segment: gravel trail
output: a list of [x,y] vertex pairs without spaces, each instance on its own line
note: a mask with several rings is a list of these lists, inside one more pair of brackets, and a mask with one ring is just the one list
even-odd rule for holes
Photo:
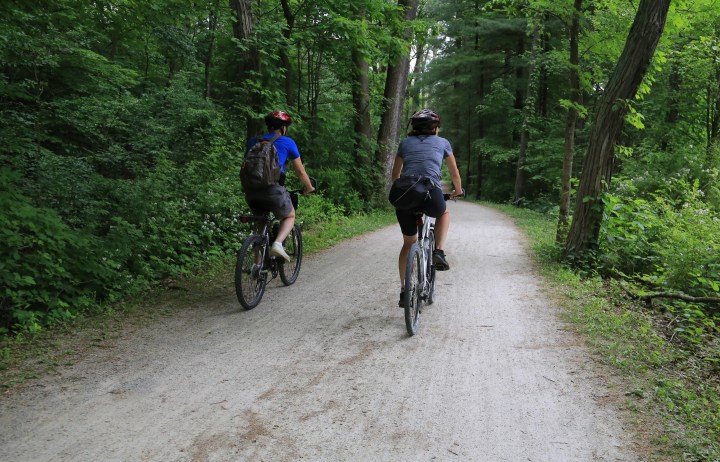
[[418,335],[407,337],[402,310],[396,307],[399,288],[396,265],[401,238],[396,225],[352,240],[306,258],[296,285],[286,288],[277,280],[271,283],[259,307],[244,312],[235,299],[231,281],[215,298],[123,334],[110,348],[94,349],[85,357],[0,398],[0,460],[7,461],[396,461],[638,461],[632,442],[609,399],[610,393],[579,339],[558,319],[557,309],[542,291],[520,233],[509,219],[495,211],[465,202],[450,203],[452,222],[446,250],[452,270],[438,274],[435,303],[424,310]]

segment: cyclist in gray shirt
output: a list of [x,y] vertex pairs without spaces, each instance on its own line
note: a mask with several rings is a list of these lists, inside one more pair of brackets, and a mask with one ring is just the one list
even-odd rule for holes
[[[422,175],[431,179],[435,187],[419,209],[428,216],[436,218],[435,227],[435,239],[436,249],[433,254],[433,262],[437,270],[448,270],[449,266],[443,250],[450,220],[441,188],[441,168],[444,160],[448,168],[453,186],[451,198],[462,196],[461,177],[449,141],[437,135],[440,124],[440,116],[430,109],[422,109],[411,116],[412,131],[399,145],[392,172],[392,180],[408,175]],[[399,257],[399,269],[402,291],[404,287],[404,271],[409,249],[417,241],[416,210],[396,210],[396,216],[403,235],[403,244]],[[402,304],[403,296],[402,292],[400,299]]]

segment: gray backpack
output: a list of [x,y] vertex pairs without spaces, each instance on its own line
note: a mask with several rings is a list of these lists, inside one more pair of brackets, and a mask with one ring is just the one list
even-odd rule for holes
[[240,174],[241,183],[244,190],[254,190],[267,188],[278,183],[280,178],[281,170],[278,153],[274,143],[280,136],[279,134],[268,140],[258,138],[257,142],[249,149],[242,164]]

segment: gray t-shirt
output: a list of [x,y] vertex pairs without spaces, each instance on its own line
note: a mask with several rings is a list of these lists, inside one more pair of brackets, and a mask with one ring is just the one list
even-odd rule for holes
[[436,186],[440,187],[442,162],[447,157],[453,155],[451,146],[448,140],[442,137],[435,135],[420,135],[418,136],[409,136],[402,140],[398,148],[397,155],[403,159],[403,167],[401,172],[401,176],[410,175],[423,175],[432,179]]

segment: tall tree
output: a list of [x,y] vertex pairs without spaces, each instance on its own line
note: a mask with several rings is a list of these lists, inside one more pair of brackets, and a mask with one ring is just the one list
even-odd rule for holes
[[[233,23],[233,33],[238,45],[238,62],[237,83],[243,85],[259,73],[261,64],[259,51],[257,46],[251,38],[255,22],[251,0],[230,0],[230,6],[235,15],[235,20]],[[254,135],[262,128],[255,118],[251,116],[247,118],[247,128],[246,133],[248,139]],[[254,90],[249,90],[253,93],[249,97],[253,111],[257,114],[263,111],[260,95]],[[240,46],[249,48],[244,52],[241,52]]]
[[578,256],[597,246],[603,210],[600,196],[610,184],[614,160],[614,148],[623,126],[624,118],[628,111],[627,101],[634,97],[641,83],[663,31],[671,0],[641,0],[635,18],[616,68],[609,80],[597,107],[579,185],[574,216],[566,242],[564,253],[565,257]]
[[205,57],[203,61],[204,69],[204,79],[205,83],[204,88],[205,89],[204,93],[205,99],[209,99],[211,91],[211,80],[210,76],[214,49],[216,40],[216,32],[218,25],[218,10],[220,1],[216,0],[216,1],[209,13],[208,18],[208,32],[209,34],[207,48]]
[[[287,106],[289,107],[293,107],[295,103],[295,93],[293,85],[293,67],[287,50],[287,46],[281,46],[279,50],[280,60],[285,72],[284,86]],[[282,31],[283,38],[289,43],[292,35],[295,22],[295,16],[290,7],[288,0],[281,0],[281,2],[283,13],[286,23]]]
[[369,70],[369,66],[367,61],[360,50],[353,48],[352,53],[353,71],[352,96],[354,111],[354,130],[356,137],[355,152],[355,157],[359,160],[368,159],[367,155],[369,151],[372,134],[372,129],[370,117]]
[[569,219],[571,181],[575,151],[575,131],[582,95],[580,86],[579,53],[579,42],[580,17],[582,6],[582,0],[574,0],[574,5],[569,32],[569,70],[568,74],[569,96],[568,108],[565,125],[564,148],[558,221],[556,237],[556,242],[560,243],[564,241],[567,235]]
[[[709,153],[714,147],[714,145],[720,141],[720,50],[717,44],[711,49],[713,75],[708,84],[708,107],[707,112],[708,116],[707,129],[707,149]],[[715,37],[716,43],[720,42],[720,23],[715,26]]]
[[[351,49],[352,75],[352,86],[351,90],[353,107],[353,120],[354,136],[353,157],[357,166],[365,169],[361,175],[353,175],[351,183],[365,201],[370,201],[373,189],[367,185],[367,175],[372,169],[372,138],[373,134],[371,122],[370,102],[369,67],[367,59],[362,49],[362,39]],[[364,36],[365,28],[360,38]]]
[[516,165],[516,172],[513,198],[513,202],[517,204],[524,198],[527,179],[527,171],[525,166],[530,136],[530,126],[531,120],[534,115],[536,104],[534,93],[538,77],[535,75],[537,67],[537,56],[540,39],[540,18],[532,18],[532,37],[529,52],[530,58],[527,67],[527,82],[525,91],[521,98],[524,100],[522,104],[523,114],[523,118],[520,137],[520,143]]
[[[388,66],[384,94],[384,101],[382,107],[381,122],[378,135],[378,146],[376,156],[377,163],[383,167],[384,179],[389,180],[393,157],[394,149],[399,137],[399,132],[409,70],[409,53],[405,52],[399,55],[391,57],[391,61]],[[403,10],[403,18],[406,23],[412,21],[416,18],[419,0],[398,0],[398,6]],[[411,37],[411,30],[408,25],[401,31],[401,37],[408,41]]]

